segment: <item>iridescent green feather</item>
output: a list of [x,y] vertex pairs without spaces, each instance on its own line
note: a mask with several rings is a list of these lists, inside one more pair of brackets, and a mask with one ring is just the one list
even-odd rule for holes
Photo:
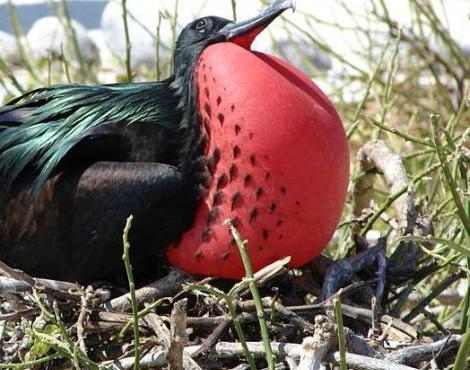
[[67,85],[33,91],[0,108],[0,177],[12,184],[24,170],[33,167],[38,174],[32,189],[33,195],[48,178],[60,162],[75,145],[88,136],[94,134],[102,125],[152,123],[167,129],[177,129],[174,114],[178,100],[169,87],[170,80],[163,82],[93,86]]

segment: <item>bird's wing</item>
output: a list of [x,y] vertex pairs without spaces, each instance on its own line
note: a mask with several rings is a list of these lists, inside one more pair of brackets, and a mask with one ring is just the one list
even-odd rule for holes
[[143,123],[154,123],[164,128],[172,129],[175,124],[173,114],[178,101],[170,89],[167,81],[162,82],[95,86],[73,85],[65,85],[35,90],[19,98],[0,108],[0,178],[12,183],[27,169],[32,168],[37,175],[32,188],[33,195],[47,179],[70,150],[85,138],[115,134],[115,130],[106,129],[118,124],[129,125]]

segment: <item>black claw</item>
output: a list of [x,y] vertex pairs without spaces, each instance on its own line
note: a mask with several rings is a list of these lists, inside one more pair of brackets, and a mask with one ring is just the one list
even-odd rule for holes
[[[322,295],[325,300],[333,295],[341,288],[350,283],[361,281],[357,274],[367,268],[376,264],[376,287],[374,292],[367,286],[369,298],[373,296],[377,299],[377,304],[381,305],[383,295],[385,287],[387,265],[387,261],[385,256],[386,252],[386,241],[382,237],[375,246],[369,248],[355,256],[337,261],[327,269],[325,276]],[[361,241],[361,243],[366,243],[361,239],[356,239]]]

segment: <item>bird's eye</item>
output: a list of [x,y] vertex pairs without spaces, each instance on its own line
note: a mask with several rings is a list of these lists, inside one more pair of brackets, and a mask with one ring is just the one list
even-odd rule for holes
[[201,33],[205,33],[207,30],[208,23],[207,19],[203,18],[201,19],[199,19],[196,24],[196,30]]

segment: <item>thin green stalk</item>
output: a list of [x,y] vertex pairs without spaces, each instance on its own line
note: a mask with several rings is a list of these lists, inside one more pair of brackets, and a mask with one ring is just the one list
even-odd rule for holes
[[438,130],[439,119],[439,115],[431,115],[431,120],[433,136],[434,142],[436,146],[436,149],[444,176],[447,182],[454,200],[455,206],[456,204],[458,214],[465,229],[467,234],[467,237],[470,238],[470,219],[466,212],[466,211],[459,193],[457,185],[448,166],[445,156],[445,154]]
[[[53,348],[57,352],[60,357],[64,357],[69,359],[69,360],[73,361],[74,355],[73,344],[71,347],[69,344],[62,341],[53,336],[44,333],[38,332],[33,330],[33,334],[35,338],[46,343]],[[99,366],[79,350],[77,352],[77,359],[79,363],[83,364],[84,368],[91,370],[98,370]]]
[[80,343],[76,342],[73,347],[73,353],[72,362],[76,369],[80,370],[79,363],[79,352],[78,354],[80,347],[79,349],[79,344]]
[[430,25],[434,30],[441,38],[445,43],[451,52],[458,61],[461,67],[468,71],[469,65],[465,55],[460,47],[453,38],[449,35],[448,31],[442,24],[439,17],[436,15],[432,6],[430,3],[425,6],[418,1],[415,2],[417,6],[421,12],[428,20]]
[[16,78],[13,73],[8,67],[4,61],[0,57],[0,72],[2,72],[5,76],[9,78],[14,87],[22,94],[26,94],[26,91]]
[[9,88],[6,83],[3,79],[1,75],[0,76],[0,84],[5,91],[8,95],[13,95],[12,91]]
[[[357,72],[362,75],[367,75],[367,72],[353,64],[347,59],[339,53],[334,50],[325,43],[316,38],[309,32],[294,22],[288,19],[283,18],[283,21],[298,31],[302,34],[308,39],[322,50],[333,56],[341,62],[348,66]],[[383,85],[383,80],[382,82],[378,76],[375,80],[379,83]]]
[[[154,302],[138,312],[138,317],[139,319],[145,316],[156,308],[162,305],[163,302],[166,301],[170,302],[173,300],[170,298],[163,298]],[[131,318],[125,325],[122,329],[118,335],[123,338],[130,326],[134,324],[134,318]]]
[[129,286],[132,309],[133,321],[134,345],[135,357],[134,366],[134,370],[140,370],[140,355],[141,351],[140,344],[138,316],[138,305],[136,297],[135,289],[135,285],[133,277],[132,268],[130,261],[130,257],[129,252],[130,248],[130,244],[128,240],[129,232],[132,224],[133,216],[131,215],[127,219],[123,234],[123,254],[122,258],[124,263]]
[[385,52],[382,55],[381,59],[373,73],[371,75],[366,85],[364,96],[359,104],[356,109],[352,120],[352,124],[347,131],[347,136],[349,140],[356,130],[359,124],[359,116],[369,98],[370,93],[372,85],[375,80],[382,65]]
[[231,4],[232,14],[233,20],[236,21],[237,19],[236,4],[236,0],[231,0]]
[[423,139],[407,134],[403,131],[386,126],[385,124],[373,118],[372,118],[368,121],[374,125],[385,131],[389,132],[402,138],[406,141],[409,141],[417,144],[426,146],[430,147],[434,147],[432,143],[427,139]]
[[431,154],[432,154],[435,152],[434,145],[433,148],[427,149],[425,149],[403,156],[404,161],[414,159],[418,157],[425,156]]
[[12,26],[15,37],[16,45],[23,65],[30,75],[36,82],[40,82],[39,78],[34,69],[28,57],[27,58],[27,53],[23,44],[21,40],[24,35],[19,18],[12,0],[8,0],[7,4],[8,6],[8,10],[10,22]]
[[338,334],[338,344],[340,355],[340,370],[347,370],[346,357],[346,347],[344,335],[343,315],[342,311],[340,293],[342,291],[339,291],[336,296],[333,300]]
[[[470,329],[469,311],[470,309],[470,274],[467,277],[467,289],[463,303],[462,312],[461,324],[460,328],[462,333],[466,333],[465,332]],[[468,175],[467,172],[463,171],[465,168],[462,162],[460,160],[461,178],[462,190],[468,193],[469,189]],[[470,216],[470,199],[467,200],[466,209],[467,207],[466,213]],[[467,268],[470,268],[470,258],[467,258],[466,263],[467,261]],[[464,142],[464,138],[462,144],[462,146]],[[464,137],[466,136],[464,133]]]
[[44,318],[45,319],[50,321],[54,319],[54,315],[47,310],[47,309],[42,302],[38,292],[36,288],[33,288],[32,291],[34,300],[40,309],[41,311],[41,313]]
[[[179,0],[176,0],[173,13],[173,17],[171,19],[171,31],[172,53],[171,53],[174,58],[176,43],[176,36],[178,17]],[[170,62],[168,65],[169,70],[168,74],[171,74],[172,70],[171,72],[172,65]]]
[[72,82],[72,81],[69,68],[69,63],[62,49],[62,52],[60,56],[60,60],[62,64],[65,75],[68,83],[71,84]]
[[54,360],[62,357],[59,353],[55,353],[35,360],[19,363],[10,363],[0,364],[0,369],[18,370],[23,369],[30,369],[35,367],[38,365],[49,363]]
[[371,229],[373,225],[388,208],[392,205],[394,201],[407,192],[408,187],[404,185],[404,187],[393,194],[389,196],[382,206],[370,217],[367,223],[363,229],[362,230],[361,235],[364,235]]
[[126,68],[127,80],[128,82],[132,82],[133,80],[131,64],[131,44],[130,40],[128,24],[127,9],[127,0],[121,0],[122,12],[122,16],[124,28],[125,37],[126,51]]
[[[457,112],[449,122],[449,123],[446,128],[446,129],[450,134],[452,137],[455,133],[455,130],[458,125],[459,124],[463,114],[470,106],[470,101],[468,97],[464,97],[461,101]],[[468,90],[465,95],[467,96],[469,92]]]
[[68,355],[68,358],[72,360],[76,364],[76,368],[79,368],[80,363],[86,366],[87,369],[98,369],[98,365],[89,358],[87,354],[78,347],[71,339],[66,328],[61,319],[59,310],[58,305],[56,301],[53,302],[54,318],[54,322],[60,331],[61,337],[65,344]]
[[259,291],[255,281],[251,264],[245,245],[246,243],[241,236],[232,223],[229,223],[230,230],[239,250],[246,273],[246,279],[248,282],[250,290],[252,294],[256,310],[265,351],[265,356],[269,370],[275,370],[275,358],[271,346],[267,324],[264,318],[264,310]]
[[430,237],[412,236],[403,236],[405,237],[400,237],[395,240],[398,241],[411,241],[424,243],[441,244],[445,245],[450,248],[469,258],[470,258],[470,249],[467,249],[461,246],[457,243],[447,239]]
[[421,180],[433,172],[439,169],[441,164],[437,163],[436,164],[428,166],[422,172],[417,174],[418,175],[413,176],[413,183],[417,185],[421,182]]
[[[469,320],[470,298],[470,290],[468,287],[464,297],[462,301],[462,316],[460,324],[460,332],[463,334],[468,330],[469,326]],[[469,260],[467,257],[467,268],[469,268],[470,266]],[[470,283],[469,278],[467,278],[467,282]]]
[[205,285],[199,284],[190,284],[184,290],[193,290],[208,294],[217,298],[222,299],[226,302],[234,327],[243,350],[244,356],[248,363],[251,370],[257,370],[257,368],[253,357],[248,348],[247,342],[240,321],[238,320],[238,316],[235,305],[233,301],[233,297],[231,294],[227,294],[220,290],[216,288],[210,286],[206,284]]
[[161,68],[160,57],[161,37],[161,24],[163,16],[163,14],[159,11],[158,17],[158,21],[156,31],[155,55],[156,80],[156,81],[160,81],[161,77]]
[[52,84],[52,58],[50,54],[49,53],[47,60],[47,87],[50,88]]
[[79,65],[80,73],[83,80],[85,80],[87,76],[84,58],[78,43],[76,32],[72,24],[72,21],[68,9],[67,5],[65,0],[61,0],[61,7],[62,13],[66,23],[66,27],[68,31],[69,39],[72,43]]
[[462,339],[462,341],[457,354],[456,360],[454,364],[453,370],[464,370],[468,369],[467,364],[467,359],[470,352],[470,330],[467,330]]
[[429,219],[431,222],[435,220],[443,211],[445,208],[449,203],[453,202],[453,198],[451,197],[449,197],[440,204],[439,207],[436,208],[434,212],[432,212],[429,218]]
[[32,291],[34,299],[39,308],[44,319],[54,324],[60,330],[60,339],[45,333],[41,333],[33,328],[33,336],[45,342],[55,349],[59,357],[64,357],[73,361],[74,357],[76,357],[78,362],[84,364],[87,369],[99,369],[96,363],[89,359],[87,355],[79,349],[74,356],[74,344],[70,338],[67,331],[60,318],[58,307],[55,301],[53,305],[54,314],[48,311],[42,302],[38,292],[34,287]]
[[[397,65],[396,61],[398,56],[399,48],[402,36],[402,32],[400,28],[392,57],[389,64],[389,72],[387,76],[383,97],[381,100],[381,112],[380,116],[379,123],[383,125],[385,121],[387,115],[390,109],[393,104],[392,94],[393,88],[394,77],[397,71]],[[380,135],[380,128],[374,134],[374,138],[377,139]]]
[[236,331],[242,347],[244,354],[245,358],[249,365],[251,370],[257,370],[256,364],[252,354],[251,353],[248,348],[247,341],[245,336],[241,325],[237,317],[238,317],[235,307],[231,299],[226,300],[229,312],[232,318],[232,321]]

